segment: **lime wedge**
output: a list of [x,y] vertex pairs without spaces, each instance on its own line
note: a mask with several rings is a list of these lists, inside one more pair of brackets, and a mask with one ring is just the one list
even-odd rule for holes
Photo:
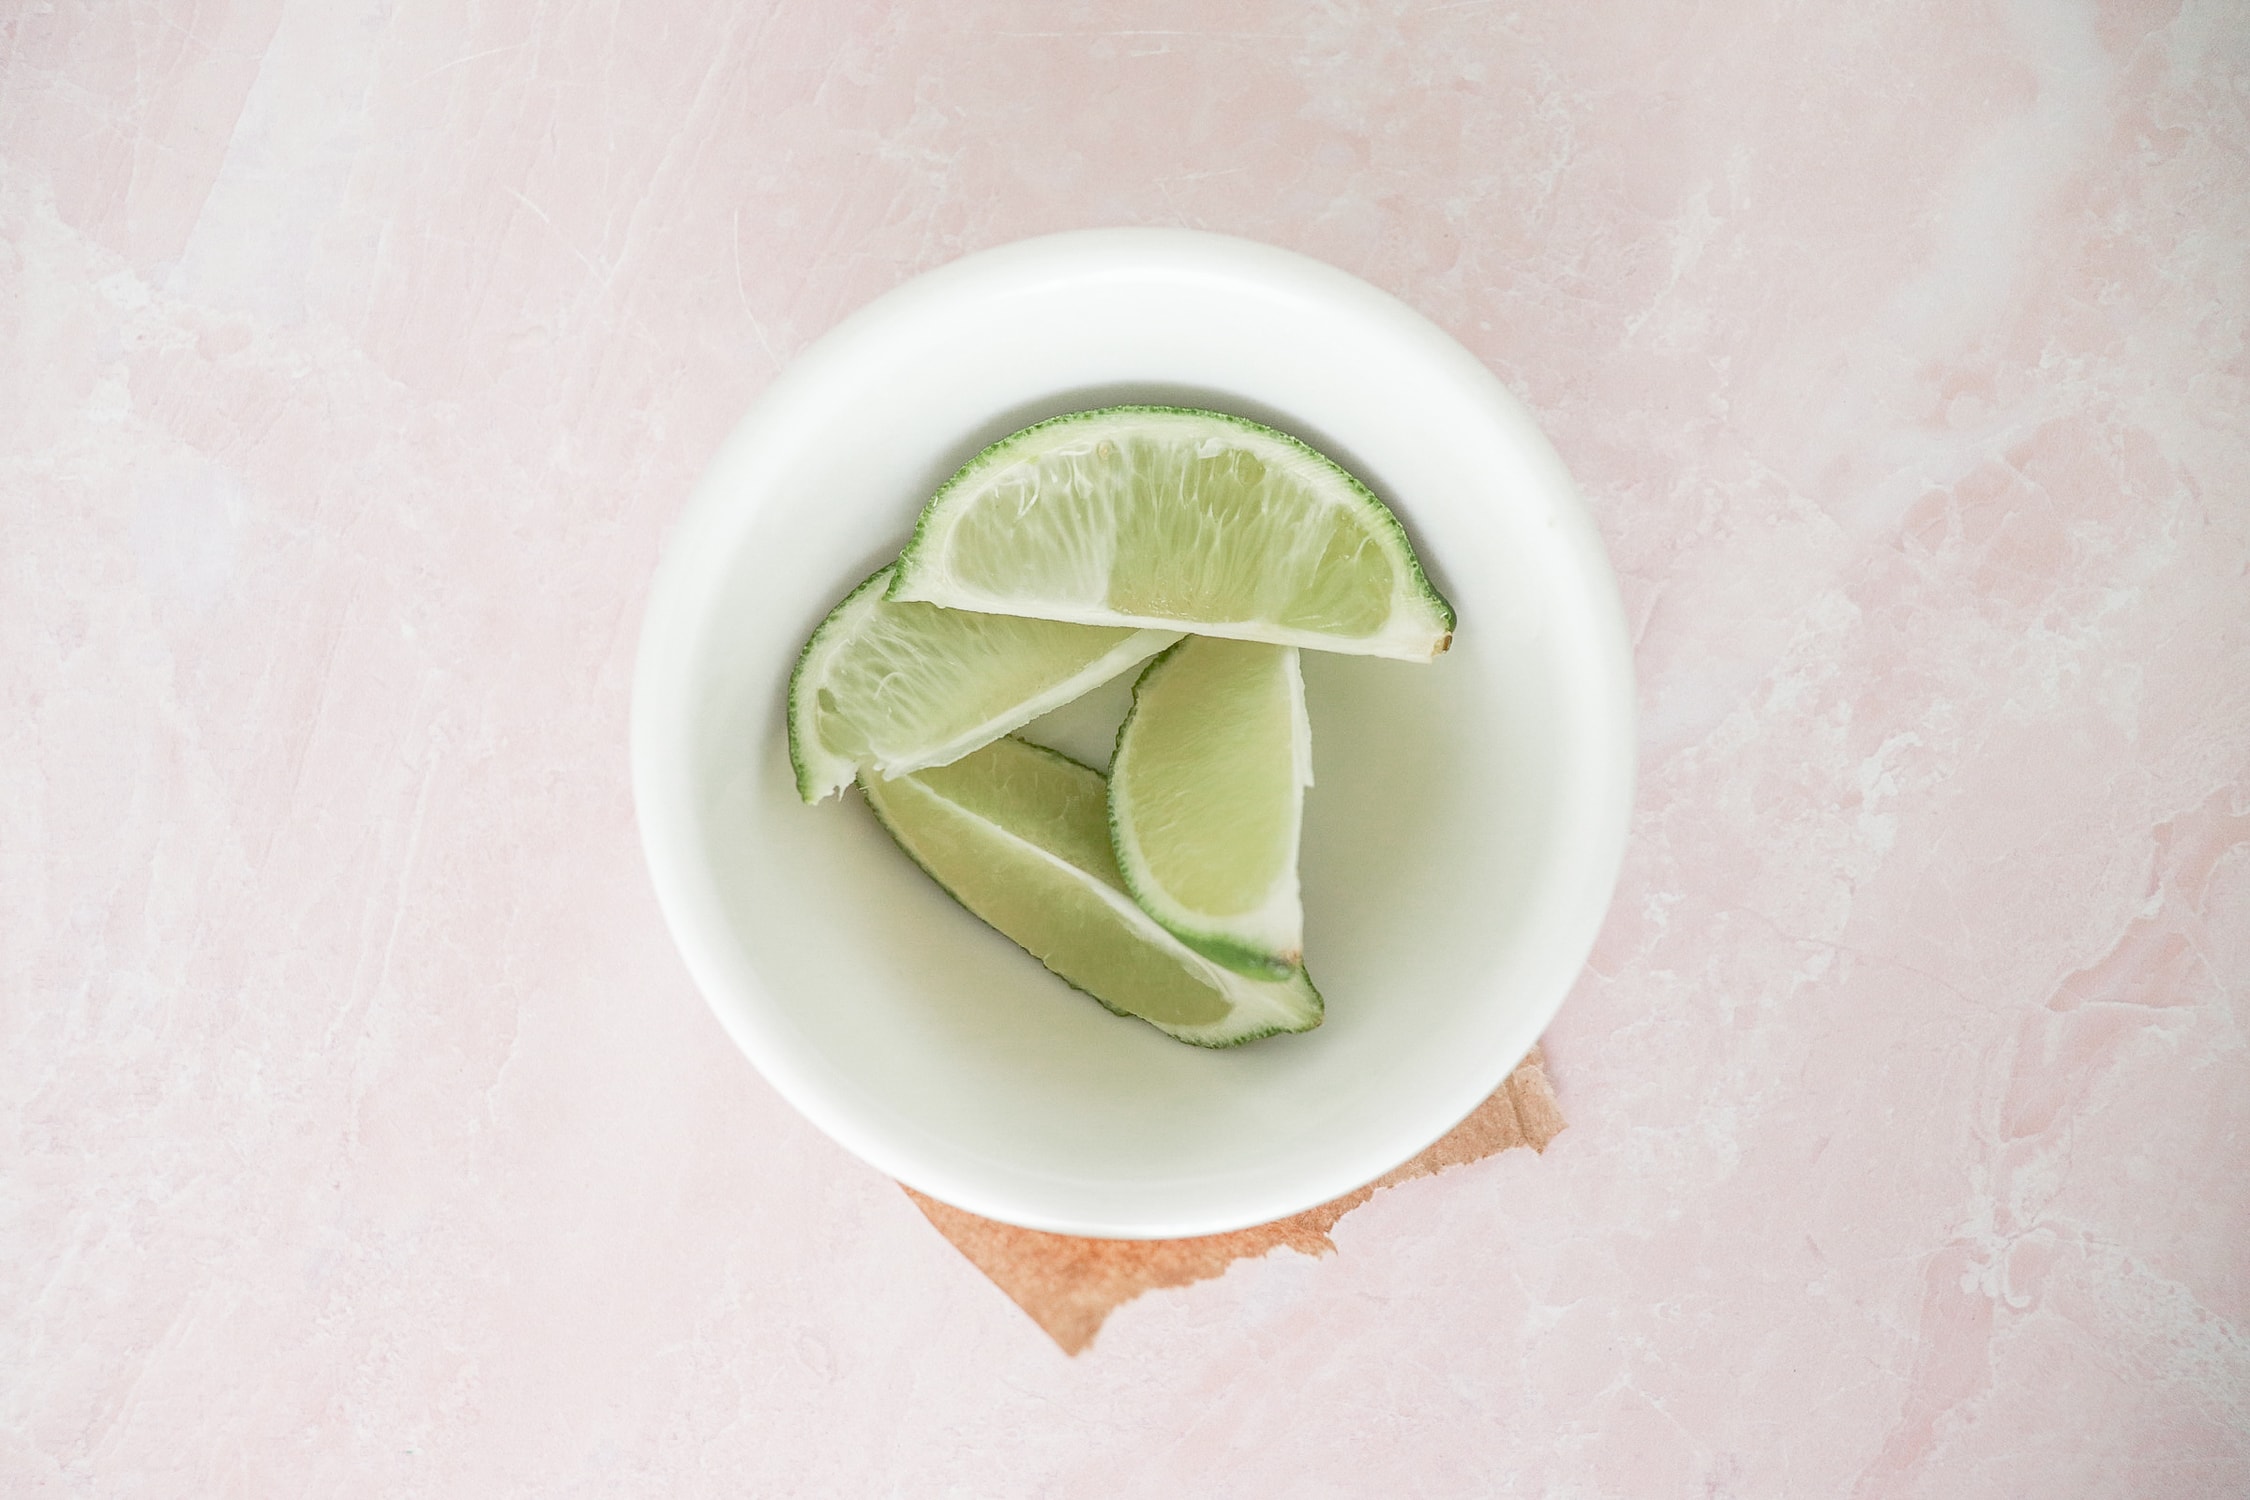
[[802,799],[815,803],[850,783],[861,768],[896,776],[955,760],[1128,669],[1178,639],[1177,631],[1103,627],[966,612],[884,599],[893,571],[886,566],[857,587],[815,628],[791,677],[788,712],[790,753]]
[[859,781],[869,805],[900,846],[967,909],[1029,951],[1059,977],[1119,1014],[1137,1016],[1183,1042],[1225,1048],[1272,1034],[1309,1030],[1322,1020],[1322,999],[1300,969],[1281,983],[1251,979],[1216,965],[1177,942],[1135,904],[1119,877],[1110,846],[1104,777],[1056,753],[1010,736],[943,767],[890,779],[868,772]]
[[1309,728],[1297,649],[1191,635],[1153,660],[1135,684],[1133,704],[1120,729],[1108,784],[1113,847],[1126,885],[1140,906],[1185,945],[1228,968],[1255,976],[1281,980],[1302,964],[1303,920],[1298,868],[1303,791],[1312,783]]
[[1322,650],[1427,661],[1450,644],[1455,614],[1428,581],[1397,518],[1359,480],[1299,440],[1253,422],[1213,412],[1156,406],[1121,406],[1057,417],[1005,437],[970,460],[927,503],[889,595],[967,610],[1114,626],[1156,627]]

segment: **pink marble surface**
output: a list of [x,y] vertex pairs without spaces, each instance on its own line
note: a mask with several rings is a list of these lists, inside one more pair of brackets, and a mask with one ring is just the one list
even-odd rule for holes
[[[0,12],[0,1483],[12,1495],[844,1495],[2241,1496],[2250,1479],[2250,15],[2233,0],[2168,3],[1187,4],[53,0]],[[1618,906],[1548,1049],[1571,1128],[1542,1159],[1520,1152],[1389,1192],[1342,1224],[1333,1259],[1280,1255],[1123,1308],[1088,1355],[1068,1361],[880,1179],[798,1119],[730,1049],[672,955],[637,859],[623,744],[636,617],[669,517],[732,421],[790,355],[870,295],[966,251],[1056,227],[1205,225],[1322,255],[1424,308],[1528,398],[1580,477],[1621,572],[1643,675],[1645,780]]]

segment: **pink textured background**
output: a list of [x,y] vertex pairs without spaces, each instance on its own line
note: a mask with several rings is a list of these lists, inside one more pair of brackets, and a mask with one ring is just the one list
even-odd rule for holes
[[[2185,3],[1118,3],[494,0],[53,0],[0,12],[0,1483],[12,1495],[860,1495],[2241,1496],[2250,1484],[2250,19],[2237,0]],[[1621,573],[1643,674],[1644,784],[1618,906],[1548,1049],[1571,1128],[1558,1142],[1392,1191],[1341,1225],[1336,1258],[1276,1257],[1125,1307],[1086,1357],[1067,1361],[879,1178],[810,1130],[732,1052],[673,957],[640,868],[625,778],[627,679],[640,603],[669,518],[725,431],[781,363],[861,301],[957,254],[1038,231],[1121,222],[1210,226],[1312,252],[1396,292],[1449,328],[1530,401],[1580,478]]]

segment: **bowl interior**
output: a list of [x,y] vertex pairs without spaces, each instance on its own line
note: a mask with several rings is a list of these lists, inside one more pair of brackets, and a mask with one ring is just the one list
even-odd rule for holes
[[[1345,1192],[1414,1154],[1482,1100],[1537,1038],[1582,963],[1614,879],[1630,785],[1629,675],[1612,581],[1560,464],[1518,407],[1474,360],[1401,305],[1337,271],[1277,251],[1202,235],[1118,232],[1055,237],[970,259],[901,289],[840,327],[778,382],[724,451],[675,535],[652,602],[636,696],[636,781],[652,870],[682,948],[723,1022],[779,1089],[846,1145],[909,1184],[976,1213],[1059,1232],[1132,1236],[1208,1233],[1275,1218]],[[1461,621],[1454,649],[1430,666],[1307,653],[1315,764],[1303,858],[1309,966],[1328,1003],[1323,1027],[1226,1052],[1194,1050],[1098,1008],[959,908],[895,849],[855,795],[810,809],[795,799],[785,743],[784,688],[801,643],[837,597],[903,545],[923,498],[983,444],[1041,417],[1129,399],[1236,411],[1300,435],[1359,474],[1398,512]],[[1031,736],[1103,765],[1128,683],[1121,681],[1033,727]]]

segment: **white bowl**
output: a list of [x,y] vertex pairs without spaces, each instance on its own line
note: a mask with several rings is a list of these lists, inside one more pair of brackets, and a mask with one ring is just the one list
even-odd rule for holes
[[[1340,1196],[1420,1152],[1487,1097],[1540,1036],[1581,969],[1611,895],[1626,836],[1633,768],[1632,667],[1613,575],[1564,467],[1522,408],[1469,353],[1397,300],[1332,267],[1264,245],[1186,231],[1119,230],[1052,235],[972,256],[902,286],[839,325],[774,382],[722,450],[671,537],[644,623],[633,705],[634,786],[646,853],[662,906],[690,970],[729,1033],[781,1094],[840,1143],[897,1180],[968,1211],[1035,1229],[1123,1239],[1211,1234],[1283,1217]],[[1323,1027],[1221,1053],[1194,1049],[1106,1012],[964,912],[893,847],[856,796],[810,808],[796,800],[785,747],[784,688],[801,643],[836,598],[897,551],[936,485],[986,443],[1044,416],[1134,399],[1232,410],[1301,436],[1360,475],[1397,511],[1460,620],[1454,649],[1430,666],[1306,653],[1316,763],[1303,854],[1308,964],[1328,1003]],[[1059,736],[1098,750],[1103,729],[1081,711]]]

